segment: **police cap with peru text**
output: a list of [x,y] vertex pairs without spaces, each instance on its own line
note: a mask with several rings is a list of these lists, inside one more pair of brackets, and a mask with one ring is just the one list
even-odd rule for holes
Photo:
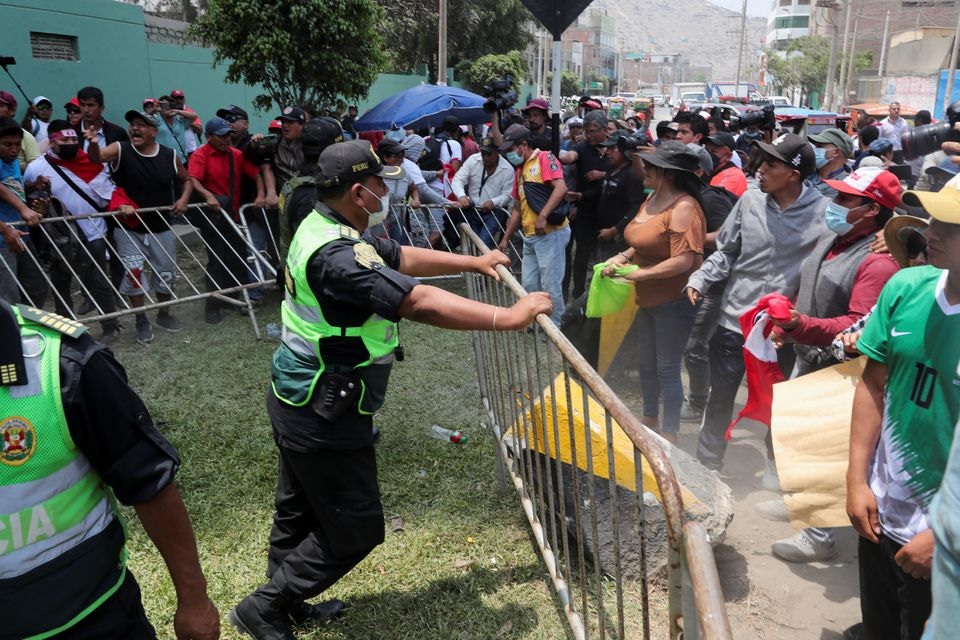
[[403,169],[398,166],[384,165],[373,149],[369,141],[365,140],[352,140],[328,146],[319,157],[317,175],[318,185],[322,188],[328,189],[342,185],[348,185],[356,182],[367,175],[376,175],[386,178],[400,178],[403,174]]

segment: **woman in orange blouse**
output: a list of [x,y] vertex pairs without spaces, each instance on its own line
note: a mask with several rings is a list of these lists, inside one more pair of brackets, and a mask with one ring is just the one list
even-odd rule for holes
[[[698,156],[684,144],[668,140],[653,152],[639,155],[645,167],[645,186],[654,190],[624,230],[624,237],[630,248],[608,259],[604,275],[612,275],[614,267],[633,263],[641,267],[627,276],[635,284],[640,348],[640,371],[643,400],[643,423],[676,444],[683,393],[681,367],[684,349],[695,319],[696,311],[683,294],[687,279],[702,264],[706,227],[703,205],[700,199],[701,181],[694,172],[699,166]],[[663,420],[659,420],[661,395],[663,400]]]

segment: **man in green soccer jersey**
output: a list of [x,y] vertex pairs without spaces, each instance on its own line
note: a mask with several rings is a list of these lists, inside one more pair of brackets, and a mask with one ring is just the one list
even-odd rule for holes
[[861,608],[867,638],[919,639],[932,605],[929,580],[934,540],[928,517],[929,503],[941,483],[960,410],[960,198],[960,179],[953,179],[940,193],[906,192],[903,203],[924,208],[932,217],[927,233],[929,265],[900,271],[888,281],[856,347],[869,358],[854,398],[847,480],[847,512],[860,537],[859,552]]

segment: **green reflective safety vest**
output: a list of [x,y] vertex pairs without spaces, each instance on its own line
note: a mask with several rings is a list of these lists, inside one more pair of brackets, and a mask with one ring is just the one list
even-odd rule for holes
[[281,401],[294,406],[303,406],[309,402],[319,379],[326,369],[320,350],[321,341],[328,338],[352,337],[360,339],[356,362],[340,366],[338,372],[348,369],[359,375],[362,387],[357,406],[361,414],[373,414],[382,406],[396,347],[399,343],[397,324],[372,313],[361,326],[339,327],[329,324],[307,280],[308,265],[312,257],[329,242],[344,239],[356,244],[363,244],[372,252],[373,248],[363,241],[355,229],[336,223],[315,210],[304,219],[293,238],[287,258],[285,298],[281,306],[283,328],[281,343],[272,359],[272,381],[274,393]]
[[[26,319],[18,308],[13,308],[20,325],[28,385],[0,387],[0,610],[5,610],[2,637],[37,639],[48,638],[73,626],[97,608],[118,589],[125,576],[124,533],[111,492],[72,440],[62,405],[60,379],[60,332]],[[46,313],[52,324],[65,325],[71,322]]]

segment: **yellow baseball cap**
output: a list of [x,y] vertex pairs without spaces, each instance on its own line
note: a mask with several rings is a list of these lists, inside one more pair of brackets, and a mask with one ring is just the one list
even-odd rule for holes
[[917,206],[921,207],[934,218],[942,222],[952,224],[960,224],[960,173],[946,183],[939,192],[913,191],[915,190],[906,191],[903,196],[903,203],[910,206]]

